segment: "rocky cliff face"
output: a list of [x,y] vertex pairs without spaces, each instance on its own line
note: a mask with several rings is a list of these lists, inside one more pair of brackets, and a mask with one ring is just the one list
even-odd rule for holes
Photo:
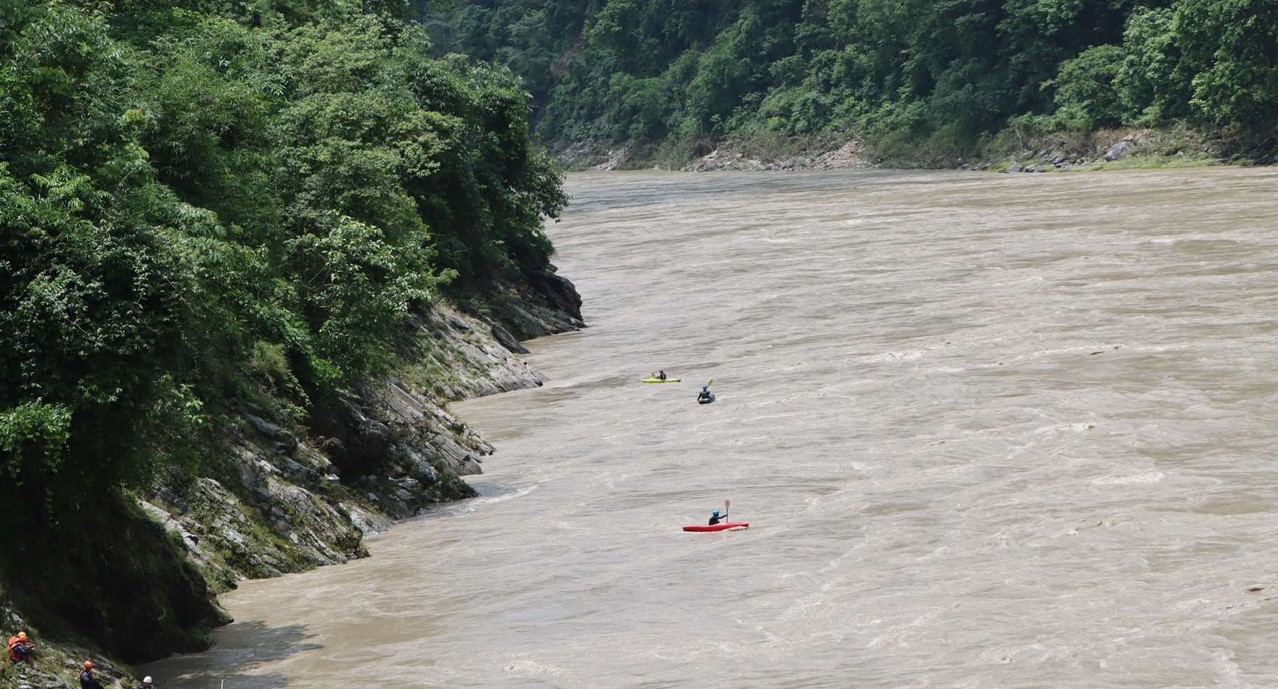
[[[94,640],[108,652],[135,662],[197,647],[208,626],[228,621],[205,592],[231,589],[239,579],[275,576],[366,556],[362,539],[431,504],[475,495],[460,476],[481,472],[481,462],[494,448],[446,411],[446,402],[541,385],[545,378],[515,355],[526,351],[517,339],[583,327],[576,289],[551,268],[525,286],[504,285],[481,308],[441,305],[411,324],[418,334],[407,363],[396,375],[328,399],[313,400],[303,423],[289,423],[287,415],[254,405],[227,428],[215,470],[201,477],[164,476],[148,495],[123,496],[122,505],[138,528],[179,548],[184,561],[164,565],[174,581],[185,575],[188,586],[157,586],[149,594],[155,605],[113,607],[98,614],[109,619],[107,638]],[[0,672],[0,686],[68,687],[78,663],[90,656],[107,671],[104,676],[127,679],[127,674],[82,646],[44,644],[40,662],[34,668],[7,666]],[[0,618],[6,637],[53,610],[36,599],[50,592],[22,592],[24,619],[0,589]],[[65,639],[83,631],[62,623],[39,625],[33,630]],[[176,610],[189,612],[173,630],[156,623]],[[118,574],[118,578],[145,582],[157,573],[144,570]],[[146,636],[147,644],[131,644],[121,640]]]
[[493,334],[505,347],[519,354],[526,351],[517,341],[578,329],[584,327],[580,310],[583,303],[572,282],[557,274],[557,267],[549,263],[544,270],[526,276],[522,285],[508,282],[496,285],[492,292],[485,300],[481,313],[490,321],[496,323]]
[[[482,459],[494,449],[445,410],[447,401],[542,385],[544,376],[517,358],[511,348],[523,349],[503,325],[441,306],[413,324],[420,335],[412,363],[394,377],[313,404],[305,428],[288,428],[264,409],[245,414],[225,456],[227,471],[218,478],[206,477],[190,482],[165,481],[143,501],[144,507],[185,545],[191,558],[219,588],[229,587],[240,577],[267,577],[364,556],[363,536],[385,529],[396,519],[414,515],[427,505],[475,495],[460,476],[480,473]],[[542,327],[558,330],[571,323],[560,316]]]

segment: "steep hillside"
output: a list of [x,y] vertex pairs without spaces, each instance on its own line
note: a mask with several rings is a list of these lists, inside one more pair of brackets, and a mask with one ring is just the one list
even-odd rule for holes
[[1258,157],[1274,152],[1278,96],[1278,15],[1266,2],[1210,0],[953,0],[945,2],[858,0],[434,0],[419,7],[440,52],[453,51],[509,66],[522,76],[538,104],[539,135],[579,159],[628,144],[632,159],[677,161],[709,152],[722,141],[749,141],[756,151],[831,150],[852,140],[864,143],[866,158],[900,164],[956,164],[961,158],[1044,134],[1089,132],[1102,128],[1189,125],[1234,153]]
[[0,252],[0,492],[12,528],[0,530],[0,587],[9,627],[30,627],[44,649],[36,671],[65,677],[77,655],[100,652],[131,663],[205,645],[209,628],[226,620],[211,596],[243,576],[268,576],[362,556],[362,536],[434,502],[471,494],[458,475],[475,471],[489,447],[446,413],[445,400],[539,383],[538,375],[510,356],[522,337],[580,327],[580,298],[548,261],[553,250],[541,226],[566,203],[558,173],[528,139],[527,96],[510,72],[434,57],[421,29],[402,21],[406,7],[342,1],[126,0],[104,3],[0,0]]

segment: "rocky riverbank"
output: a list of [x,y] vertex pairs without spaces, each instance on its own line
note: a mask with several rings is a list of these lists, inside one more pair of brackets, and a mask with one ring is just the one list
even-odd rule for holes
[[972,157],[945,156],[922,150],[887,153],[856,139],[809,138],[725,141],[712,146],[702,142],[689,148],[687,155],[671,154],[668,148],[632,143],[613,147],[585,141],[559,150],[559,160],[571,169],[599,171],[654,168],[690,172],[736,171],[785,171],[864,168],[915,168],[958,169],[1014,173],[1023,173],[1132,167],[1167,167],[1230,164],[1278,164],[1278,155],[1247,156],[1225,153],[1226,147],[1184,128],[1152,129],[1112,129],[1084,132],[1025,133],[1013,127],[988,139]]
[[56,595],[37,586],[0,594],[0,620],[6,637],[24,629],[34,634],[40,653],[35,667],[3,665],[0,686],[39,689],[70,687],[84,658],[94,659],[106,686],[132,681],[126,666],[112,661],[113,656],[137,662],[203,646],[209,627],[230,621],[210,597],[243,579],[275,576],[367,556],[363,539],[434,503],[474,496],[473,490],[459,477],[479,473],[494,448],[449,413],[447,402],[543,384],[545,377],[516,356],[525,350],[518,339],[584,327],[576,289],[550,267],[523,285],[508,284],[463,305],[441,303],[409,324],[417,334],[403,366],[385,380],[370,382],[329,399],[314,400],[302,414],[270,399],[250,404],[236,417],[223,420],[215,470],[197,476],[163,475],[148,494],[124,496],[122,514],[102,522],[130,529],[102,547],[144,561],[144,566],[127,566],[102,555],[106,570],[88,575],[102,580],[83,594],[105,599],[107,591],[128,591],[135,583],[143,592],[93,606],[97,633],[83,634],[84,618],[76,615],[77,594]]
[[291,426],[274,410],[258,407],[243,414],[225,452],[226,472],[220,477],[202,477],[192,482],[164,481],[141,504],[174,537],[181,540],[193,561],[220,590],[242,577],[267,577],[366,556],[362,537],[385,529],[396,519],[414,515],[427,505],[474,495],[460,476],[480,473],[482,459],[494,449],[446,411],[448,401],[540,385],[544,378],[499,341],[506,328],[442,305],[413,324],[419,334],[419,350],[412,364],[390,378],[313,404],[306,427]]
[[656,146],[631,143],[613,147],[595,142],[579,142],[558,151],[558,159],[569,169],[603,171],[639,169],[663,169],[689,172],[841,169],[871,167],[872,163],[863,153],[863,144],[858,140],[796,140],[769,141],[767,146],[753,140],[723,142],[714,146],[704,142],[692,145],[687,153],[671,153]]
[[1183,129],[1114,129],[1088,132],[1022,135],[1012,130],[1003,133],[977,161],[957,161],[960,169],[986,170],[1009,173],[1026,173],[1117,168],[1136,168],[1202,166],[1238,162],[1241,158],[1225,156],[1216,145],[1194,132]]
[[872,167],[864,155],[862,142],[853,140],[829,150],[810,150],[776,157],[751,155],[747,152],[730,148],[725,150],[717,149],[681,167],[681,171],[704,172],[724,170],[777,170],[781,171],[847,169]]

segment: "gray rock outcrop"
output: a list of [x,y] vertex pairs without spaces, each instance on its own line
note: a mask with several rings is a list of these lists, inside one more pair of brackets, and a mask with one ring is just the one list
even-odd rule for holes
[[544,376],[514,355],[525,350],[508,327],[525,337],[580,327],[580,295],[550,267],[538,278],[538,299],[513,287],[495,303],[500,322],[486,321],[443,304],[411,323],[419,335],[413,351],[405,354],[410,363],[395,376],[324,400],[313,400],[304,429],[280,413],[254,406],[223,448],[221,472],[193,479],[174,476],[161,481],[155,492],[140,503],[145,512],[185,546],[190,560],[220,589],[232,588],[238,579],[267,577],[366,556],[363,538],[436,503],[475,495],[460,476],[481,473],[481,458],[492,453],[494,448],[447,411],[446,402],[542,385]]
[[1109,163],[1124,156],[1131,150],[1132,146],[1130,142],[1126,140],[1122,140],[1117,142],[1108,148],[1103,155],[1103,159]]

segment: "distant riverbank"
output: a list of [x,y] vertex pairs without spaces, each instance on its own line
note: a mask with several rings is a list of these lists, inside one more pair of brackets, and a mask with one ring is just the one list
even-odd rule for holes
[[573,171],[657,169],[691,172],[734,171],[783,171],[870,168],[909,169],[962,169],[1010,173],[1139,168],[1163,168],[1271,164],[1278,162],[1278,154],[1242,154],[1229,145],[1183,127],[1151,129],[1122,128],[1082,132],[1029,133],[1011,127],[983,141],[974,152],[964,155],[909,146],[868,144],[859,139],[834,136],[812,137],[784,137],[768,136],[720,141],[604,144],[597,142],[580,142],[558,148],[558,159]]

